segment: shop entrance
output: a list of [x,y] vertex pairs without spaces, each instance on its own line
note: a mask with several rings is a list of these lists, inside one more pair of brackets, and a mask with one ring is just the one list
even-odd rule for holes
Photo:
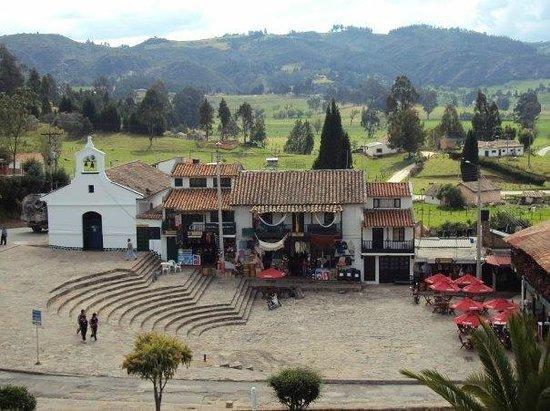
[[137,227],[136,230],[136,235],[137,241],[136,248],[137,246],[137,251],[149,251],[149,227]]
[[410,257],[406,256],[393,256],[389,257],[379,257],[379,283],[408,283],[410,280]]
[[83,250],[103,250],[102,222],[102,218],[100,214],[96,212],[87,212],[83,214]]

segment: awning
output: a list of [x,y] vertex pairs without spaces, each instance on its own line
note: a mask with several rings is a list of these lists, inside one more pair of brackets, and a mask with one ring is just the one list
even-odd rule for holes
[[492,254],[485,257],[485,263],[495,266],[510,266],[511,264],[511,256],[509,255],[496,255]]
[[327,212],[334,213],[343,211],[342,205],[338,204],[291,204],[287,205],[256,205],[251,208],[251,212],[260,214],[267,213],[288,213],[286,212],[294,213],[303,212],[310,213]]

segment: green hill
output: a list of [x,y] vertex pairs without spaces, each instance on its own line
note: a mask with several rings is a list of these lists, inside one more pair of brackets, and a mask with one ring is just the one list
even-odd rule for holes
[[145,87],[155,79],[162,78],[171,90],[187,85],[201,86],[211,91],[248,92],[259,86],[270,89],[292,86],[309,79],[322,79],[325,84],[337,83],[353,86],[373,74],[391,81],[397,74],[406,73],[416,84],[427,85],[461,87],[487,86],[517,80],[550,78],[550,56],[547,51],[547,43],[529,44],[507,38],[458,29],[442,29],[421,25],[401,28],[391,31],[386,35],[372,33],[369,29],[352,27],[327,33],[306,32],[277,35],[255,32],[245,35],[231,35],[200,41],[171,41],[155,37],[133,47],[124,46],[118,47],[77,42],[57,34],[21,34],[1,36],[0,40],[28,67],[35,67],[41,72],[49,72],[59,79],[77,85],[85,85],[102,75],[116,80],[120,89]]

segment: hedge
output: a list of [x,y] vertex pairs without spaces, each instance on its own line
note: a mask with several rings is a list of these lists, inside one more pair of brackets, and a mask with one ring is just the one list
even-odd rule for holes
[[29,393],[26,387],[20,386],[7,385],[0,388],[0,410],[8,410],[31,411],[36,408],[36,400],[33,394]]
[[545,176],[523,170],[513,166],[507,164],[501,163],[488,159],[484,158],[480,158],[479,162],[481,166],[506,175],[514,177],[514,179],[521,183],[532,184],[542,186],[546,180]]

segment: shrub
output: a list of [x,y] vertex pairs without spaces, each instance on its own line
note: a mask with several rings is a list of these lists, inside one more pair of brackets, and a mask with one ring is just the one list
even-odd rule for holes
[[273,388],[280,403],[286,406],[291,410],[302,410],[306,408],[319,397],[321,389],[322,383],[321,377],[317,372],[307,368],[289,368],[282,371],[276,375],[272,376],[268,379],[268,384]]
[[7,385],[0,388],[0,409],[5,410],[11,410],[30,411],[36,409],[36,399],[33,394],[29,393],[26,387],[20,386]]
[[514,178],[517,182],[542,186],[545,182],[546,178],[541,175],[523,170],[508,164],[496,162],[496,161],[485,158],[480,158],[479,162],[481,166],[506,175]]
[[465,203],[464,197],[458,187],[451,184],[446,184],[441,186],[438,192],[436,197],[441,200],[450,207],[454,209],[460,208],[464,207]]

